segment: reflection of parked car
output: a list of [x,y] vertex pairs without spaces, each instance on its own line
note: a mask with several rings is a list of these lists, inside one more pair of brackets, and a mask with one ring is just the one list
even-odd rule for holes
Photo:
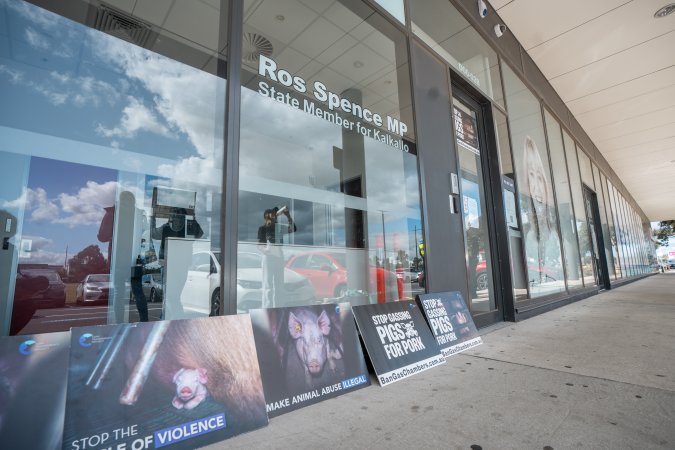
[[152,274],[147,274],[142,276],[142,285],[143,293],[148,302],[161,302],[163,298],[163,290],[161,280],[161,273],[154,273]]
[[45,277],[49,282],[48,288],[39,291],[33,294],[29,299],[36,308],[51,308],[64,307],[66,302],[65,285],[57,272],[52,269],[31,268],[19,269],[22,275],[29,278],[40,277]]
[[[220,253],[215,251],[194,252],[181,299],[181,303],[185,309],[212,315],[219,315],[222,307],[221,301],[219,280],[220,274]],[[262,258],[261,254],[241,252],[238,256],[237,279],[237,302],[239,311],[262,307]],[[280,306],[312,304],[315,300],[313,288],[307,279],[290,270],[284,269],[284,292],[281,297],[282,301]]]
[[109,274],[91,274],[86,276],[82,282],[77,286],[76,293],[76,301],[79,305],[102,304],[108,303],[110,286],[110,278]]
[[[317,252],[300,254],[293,257],[287,262],[287,267],[309,279],[313,286],[319,298],[342,297],[346,295],[348,283],[348,275],[346,267],[346,254],[337,252]],[[394,296],[397,300],[403,297],[403,284],[396,274],[381,267],[369,267],[369,293],[376,293],[378,304],[387,301],[387,292],[390,297]]]

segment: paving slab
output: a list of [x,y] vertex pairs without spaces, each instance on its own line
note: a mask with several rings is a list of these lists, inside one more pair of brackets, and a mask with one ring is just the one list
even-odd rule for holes
[[675,337],[672,329],[675,322],[675,272],[650,277],[523,321],[495,327],[483,336],[484,345],[452,357],[444,365],[381,388],[372,377],[373,386],[274,418],[266,428],[206,447],[213,450],[226,448],[297,449],[323,448],[406,449],[414,448],[465,449],[675,449]]

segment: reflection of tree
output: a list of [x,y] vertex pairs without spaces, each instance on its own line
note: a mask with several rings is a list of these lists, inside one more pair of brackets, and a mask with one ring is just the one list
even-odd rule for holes
[[89,245],[69,260],[70,273],[72,278],[78,281],[82,281],[86,275],[93,274],[108,273],[106,260],[97,245]]
[[398,250],[396,260],[396,267],[398,268],[402,268],[400,267],[406,268],[406,269],[410,267],[409,257],[406,251],[404,250]]

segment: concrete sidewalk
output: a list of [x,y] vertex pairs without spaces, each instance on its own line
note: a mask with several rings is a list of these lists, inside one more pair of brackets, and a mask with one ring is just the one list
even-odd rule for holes
[[411,449],[415,448],[500,449],[675,449],[675,276],[674,272],[656,275],[518,323],[509,323],[483,335],[484,344],[468,352],[451,357],[446,364],[381,389],[373,377],[373,386],[274,418],[266,428],[207,447],[212,450],[227,448],[290,448],[294,449],[335,448]]

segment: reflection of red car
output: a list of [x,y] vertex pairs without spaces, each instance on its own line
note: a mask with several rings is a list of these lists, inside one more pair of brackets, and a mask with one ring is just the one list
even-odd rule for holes
[[[337,252],[317,252],[300,254],[292,257],[287,263],[287,267],[307,278],[315,289],[317,297],[322,298],[342,297],[346,295],[348,275],[346,267],[346,254]],[[378,303],[384,303],[387,298],[387,292],[396,295],[399,300],[403,295],[403,282],[397,278],[396,274],[381,267],[369,267],[369,293],[377,293]]]

